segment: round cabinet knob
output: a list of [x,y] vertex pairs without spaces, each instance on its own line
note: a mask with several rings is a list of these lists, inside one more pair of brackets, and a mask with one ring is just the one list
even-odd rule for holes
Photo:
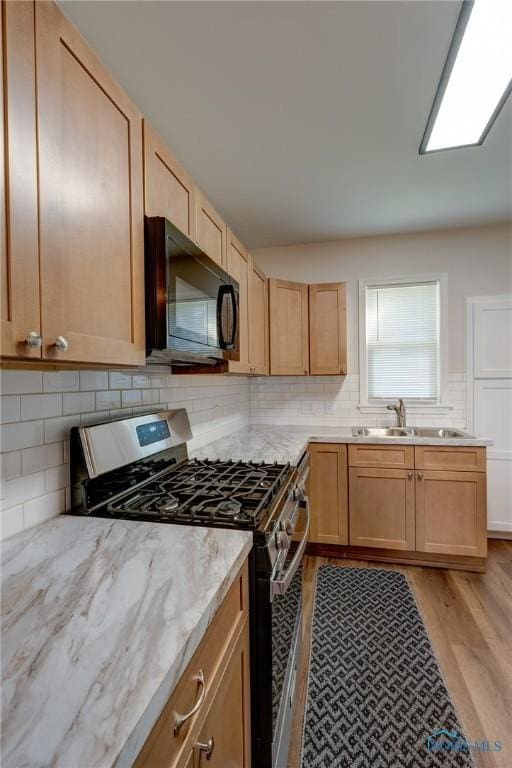
[[287,532],[282,530],[276,534],[276,545],[279,550],[284,550],[289,549],[290,545],[290,539]]
[[200,742],[196,743],[196,747],[198,748],[200,752],[204,753],[206,757],[206,760],[210,760],[212,756],[214,749],[215,745],[214,738],[210,737],[206,743],[202,743]]
[[42,338],[40,334],[34,331],[32,331],[27,334],[25,341],[26,345],[31,348],[41,348],[42,344]]
[[69,344],[65,337],[61,336],[58,336],[55,342],[54,346],[61,352],[65,352],[69,349]]

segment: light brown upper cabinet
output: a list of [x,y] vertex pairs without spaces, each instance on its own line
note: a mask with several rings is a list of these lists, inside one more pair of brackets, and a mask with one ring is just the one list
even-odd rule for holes
[[276,375],[345,375],[347,370],[346,351],[346,283],[316,284],[311,285],[271,279],[269,285],[270,363],[270,374]]
[[43,337],[43,357],[55,361],[73,361],[115,364],[143,364],[145,357],[144,339],[142,125],[141,115],[57,6],[50,2],[35,3],[39,153],[39,187],[41,294]]
[[1,354],[6,357],[41,358],[41,338],[39,284],[37,197],[36,93],[35,88],[34,13],[34,3],[21,0],[17,2],[2,3],[0,8],[1,72],[0,111],[0,212]]
[[229,371],[235,373],[249,373],[249,310],[248,312],[250,259],[248,252],[228,228],[227,233],[227,272],[239,283],[239,319],[238,328],[240,357],[239,361],[229,360]]
[[197,188],[196,197],[196,219],[197,233],[196,237],[198,246],[218,264],[225,268],[227,257],[227,228],[225,223],[221,217],[201,191]]
[[145,211],[147,216],[162,216],[170,221],[192,240],[196,242],[196,188],[193,180],[160,138],[151,127],[147,120],[144,120],[144,171]]
[[304,284],[270,278],[269,283],[270,352],[270,373],[274,375],[307,375],[309,370],[308,309],[308,286]]
[[346,283],[330,283],[326,284],[309,284],[309,333],[310,365],[309,371],[311,375],[345,375],[347,370],[346,329]]
[[347,461],[347,446],[342,444],[311,443],[309,447],[310,459],[309,492],[311,511],[311,523],[310,542],[316,543],[344,545],[348,544],[348,484]]
[[249,351],[250,373],[264,375],[269,375],[269,337],[268,284],[267,277],[251,258],[249,281]]

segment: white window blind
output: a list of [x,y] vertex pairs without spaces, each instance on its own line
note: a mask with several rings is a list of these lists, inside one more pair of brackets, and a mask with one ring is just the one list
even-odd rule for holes
[[435,402],[439,401],[440,361],[440,291],[438,282],[375,286],[366,287],[366,336],[368,399],[394,399],[400,397],[408,399]]

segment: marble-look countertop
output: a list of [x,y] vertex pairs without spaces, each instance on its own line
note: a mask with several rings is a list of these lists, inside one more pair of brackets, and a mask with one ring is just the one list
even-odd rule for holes
[[4,768],[81,767],[88,768],[126,767],[132,764],[252,546],[252,534],[245,532],[140,522],[62,516],[5,540],[1,546],[2,606],[2,764]]
[[216,440],[192,452],[190,456],[201,459],[212,459],[275,462],[296,464],[304,452],[309,442],[339,443],[394,444],[456,446],[488,446],[492,444],[491,440],[476,438],[437,438],[353,436],[351,429],[337,427],[315,426],[300,426],[252,426],[236,431],[225,437]]

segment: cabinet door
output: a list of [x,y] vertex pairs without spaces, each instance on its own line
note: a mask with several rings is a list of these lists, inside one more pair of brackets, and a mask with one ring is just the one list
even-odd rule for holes
[[315,543],[334,544],[348,544],[348,489],[347,466],[347,445],[336,445],[317,443],[313,443],[309,445],[310,459],[309,493],[310,497],[311,517],[310,541]]
[[309,319],[310,375],[345,375],[347,371],[346,283],[332,283],[330,284],[315,284],[309,285]]
[[272,375],[307,375],[309,370],[308,308],[308,286],[304,284],[270,278],[269,283],[270,362],[270,371]]
[[226,255],[227,229],[226,224],[201,191],[198,189],[196,195],[196,212],[197,242],[201,249],[213,260],[222,267],[226,267]]
[[[41,349],[39,339],[41,333],[40,322],[37,199],[37,153],[34,32],[34,3],[22,0],[0,4],[0,37],[2,48],[0,59],[0,296],[1,355],[13,357],[41,358]],[[25,342],[31,333],[34,347]]]
[[159,137],[152,129],[147,120],[144,120],[144,149],[145,211],[147,216],[161,216],[166,218],[193,240],[196,241],[196,226],[195,185],[192,179]]
[[[195,748],[195,757],[194,768],[251,768],[250,719],[250,679],[249,656],[249,626],[247,620],[234,648],[200,732]],[[211,745],[211,754],[199,748],[198,744]]]
[[269,375],[269,340],[268,336],[269,328],[268,281],[262,270],[251,260],[249,291],[249,361],[252,374]]
[[[107,72],[91,50],[53,2],[35,3],[39,138],[40,202],[40,242],[43,342],[43,357],[57,361],[74,361],[117,364],[142,364],[145,360],[143,266],[142,120],[139,112]],[[59,336],[66,340],[60,350],[55,344]]]
[[426,471],[417,473],[416,486],[416,550],[424,552],[482,557],[486,556],[487,547],[486,530],[486,474],[481,472]]
[[229,371],[235,373],[249,373],[249,312],[248,308],[249,294],[249,255],[243,246],[228,228],[227,235],[227,272],[239,283],[239,312],[238,333],[240,356],[239,361],[229,361]]
[[349,468],[349,502],[350,544],[356,546],[381,548],[399,550],[415,550],[415,503],[414,472],[406,470],[367,468]]

